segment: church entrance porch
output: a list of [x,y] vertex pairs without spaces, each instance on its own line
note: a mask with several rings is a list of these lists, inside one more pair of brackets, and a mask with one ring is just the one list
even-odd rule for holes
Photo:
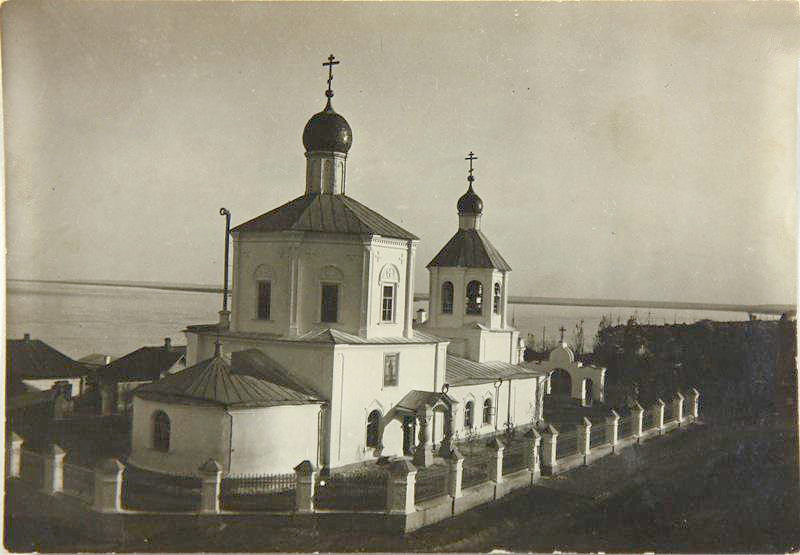
[[[440,445],[439,454],[449,453],[453,440],[452,436],[454,411],[454,407],[458,402],[445,393],[429,392],[416,390],[412,390],[402,398],[387,416],[400,420],[403,428],[403,455],[412,456],[415,466],[423,468],[433,464],[434,456],[433,441],[434,413],[439,413],[444,420],[444,436]],[[415,435],[417,440],[414,444]]]

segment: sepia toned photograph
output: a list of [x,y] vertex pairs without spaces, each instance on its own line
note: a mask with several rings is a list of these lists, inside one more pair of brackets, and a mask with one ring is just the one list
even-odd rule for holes
[[4,146],[6,334],[4,545],[8,552],[265,552],[780,553],[800,551],[800,462],[796,318],[798,271],[797,217],[800,12],[798,2],[360,2],[9,0],[0,6]]

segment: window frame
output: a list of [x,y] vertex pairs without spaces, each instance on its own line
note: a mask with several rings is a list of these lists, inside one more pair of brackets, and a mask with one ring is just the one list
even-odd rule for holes
[[[399,386],[399,365],[400,353],[396,352],[384,353],[383,362],[383,387],[395,387]],[[387,362],[392,359],[395,361],[394,366],[394,375],[393,384],[391,381],[387,381]]]
[[[454,286],[452,281],[447,280],[442,283],[441,288],[441,314],[453,314],[454,306]],[[447,294],[446,291],[446,286],[447,288]]]
[[493,305],[494,303],[493,310],[494,314],[499,315],[501,314],[502,292],[501,286],[499,282],[495,282],[494,286],[493,297]]
[[482,420],[484,425],[491,425],[493,422],[493,403],[491,398],[489,396],[484,400]]
[[[470,280],[465,287],[465,314],[471,316],[479,316],[483,315],[484,294],[482,281],[478,280]],[[470,289],[473,284],[477,284],[477,294],[473,296],[471,293]],[[477,299],[477,301],[473,301],[473,299]]]
[[[341,284],[337,282],[323,281],[320,284],[320,301],[319,305],[320,317],[320,323],[338,323],[340,319],[341,291]],[[324,292],[326,287],[336,287],[335,308],[334,320],[326,320],[325,301],[326,297]]]
[[[395,283],[381,283],[381,316],[380,323],[396,323],[396,307],[397,287]],[[390,300],[389,318],[386,318],[386,301]],[[386,298],[386,288],[391,288],[391,297]]]
[[[383,418],[380,410],[374,409],[368,413],[366,424],[366,433],[365,444],[367,448],[379,448],[381,443],[380,431],[380,427],[382,419]],[[371,419],[374,414],[377,414],[377,419],[374,423]],[[372,432],[374,432],[374,437],[372,433]]]
[[[262,321],[271,321],[271,279],[256,279],[256,319]],[[262,317],[262,286],[267,285],[266,317]]]
[[165,453],[169,452],[171,440],[171,421],[168,415],[162,410],[155,410],[152,416],[151,441],[151,446],[154,450]]
[[474,401],[470,400],[465,404],[464,413],[464,419],[463,423],[465,429],[470,430],[474,428]]

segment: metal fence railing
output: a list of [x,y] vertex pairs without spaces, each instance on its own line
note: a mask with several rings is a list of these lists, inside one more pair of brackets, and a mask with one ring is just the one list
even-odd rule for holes
[[530,443],[527,441],[514,441],[505,448],[503,455],[503,474],[505,475],[525,469],[527,466],[527,452],[530,447]]
[[123,474],[122,500],[123,508],[136,510],[192,511],[199,507],[201,492],[201,483],[199,478],[195,477],[162,474],[143,470],[132,466],[127,466]]
[[659,409],[656,408],[652,408],[644,411],[643,415],[643,419],[642,430],[645,431],[654,428],[656,424],[655,412]]
[[556,459],[564,458],[578,453],[577,431],[574,431],[563,433],[558,435],[556,441]]
[[590,431],[590,448],[598,447],[607,443],[607,431],[605,423],[601,423],[597,425],[593,425]]
[[384,510],[386,506],[387,485],[388,475],[384,472],[372,472],[360,474],[344,474],[318,478],[315,490],[315,505],[318,509],[341,510]]
[[39,488],[43,487],[44,481],[44,455],[27,449],[21,449],[21,466],[20,470],[21,478]]
[[93,502],[94,490],[94,470],[69,463],[64,463],[63,468],[63,488],[65,493],[74,495],[89,503]]
[[624,439],[634,434],[633,417],[631,416],[619,418],[618,425],[618,439]]
[[674,403],[670,402],[665,405],[664,412],[664,423],[670,422],[677,419],[677,415],[673,404]]
[[289,511],[293,510],[296,504],[296,476],[293,472],[284,474],[228,476],[222,480],[220,492],[220,502],[222,510],[260,510]]
[[420,469],[416,477],[415,490],[415,503],[448,494],[448,480],[449,468],[445,465],[437,465],[428,468]]
[[486,453],[466,458],[463,463],[462,488],[470,487],[490,480],[490,465],[495,463],[494,455],[490,453]]

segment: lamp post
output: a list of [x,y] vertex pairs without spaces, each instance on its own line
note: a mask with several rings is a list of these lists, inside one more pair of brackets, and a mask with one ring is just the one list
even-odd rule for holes
[[499,390],[503,382],[503,378],[499,378],[494,382],[494,386],[496,391],[496,399],[494,404],[495,418],[494,417],[495,423],[495,431],[499,430],[498,429],[499,409]]

